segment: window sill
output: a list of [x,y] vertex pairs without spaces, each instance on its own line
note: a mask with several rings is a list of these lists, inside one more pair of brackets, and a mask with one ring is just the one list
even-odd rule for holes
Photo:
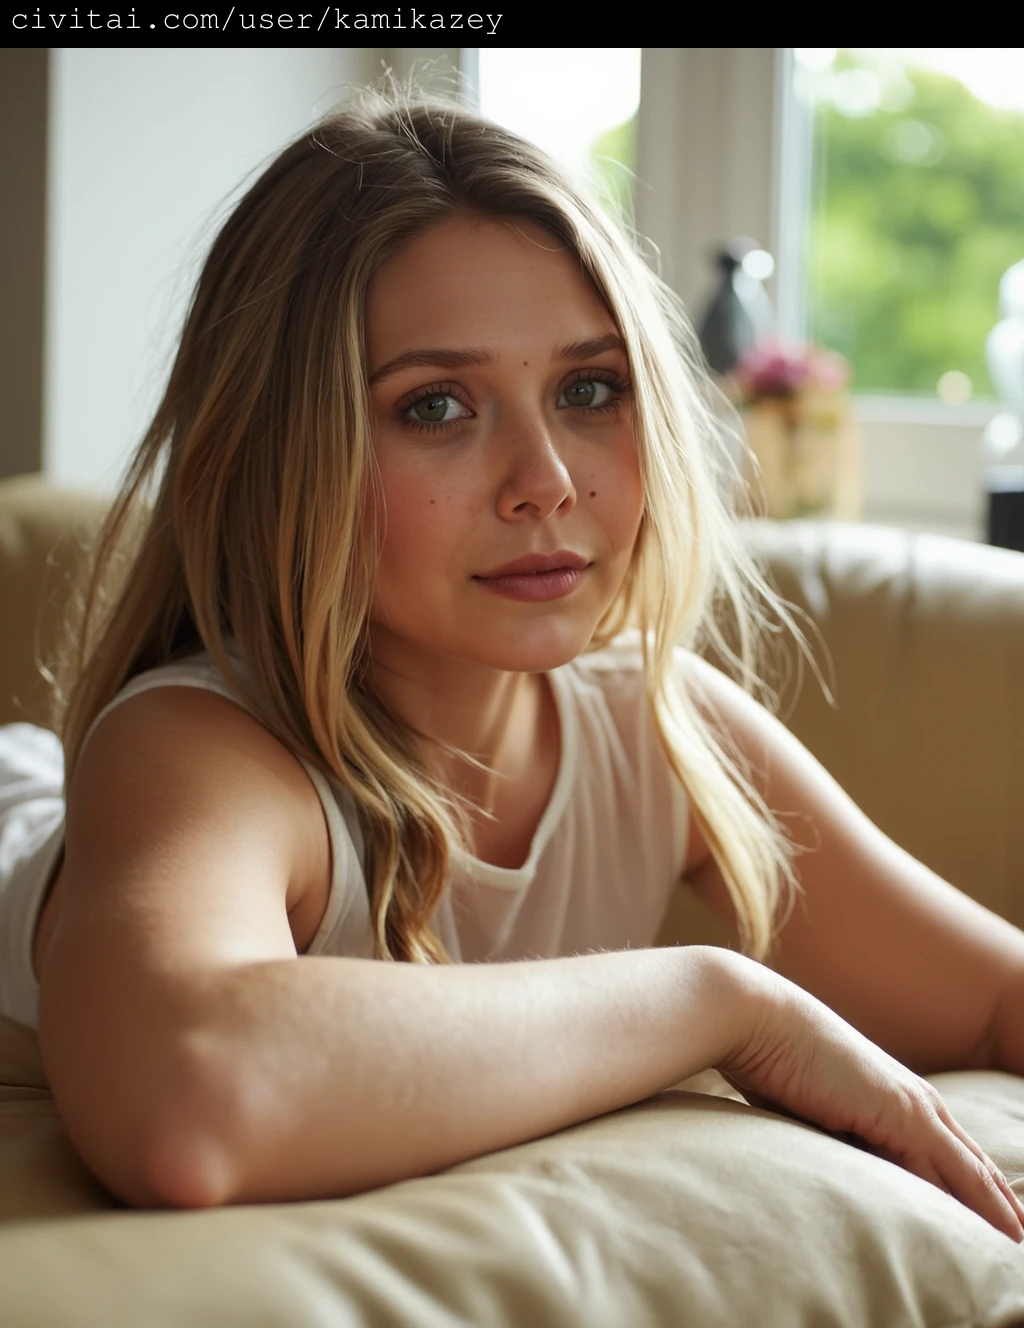
[[970,401],[961,405],[948,405],[936,399],[910,396],[858,394],[853,397],[853,406],[858,419],[865,425],[909,425],[935,429],[949,428],[982,431],[992,419],[1006,407],[993,400]]

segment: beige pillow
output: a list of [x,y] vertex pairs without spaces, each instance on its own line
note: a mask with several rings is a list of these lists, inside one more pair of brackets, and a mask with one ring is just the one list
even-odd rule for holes
[[[0,1280],[5,1324],[178,1326],[411,1324],[423,1328],[468,1324],[521,1328],[668,1325],[969,1325],[986,1328],[1024,1322],[1024,1250],[946,1194],[912,1175],[814,1128],[744,1104],[713,1071],[638,1105],[541,1140],[353,1199],[196,1212],[136,1212],[116,1206],[80,1167],[59,1124],[30,1030],[0,1019],[0,1141]],[[934,1076],[952,1110],[1024,1193],[1024,1079],[973,1072]]]

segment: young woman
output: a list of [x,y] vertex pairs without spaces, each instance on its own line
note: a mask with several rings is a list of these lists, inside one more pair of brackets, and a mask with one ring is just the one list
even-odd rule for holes
[[[532,146],[462,110],[366,96],[285,150],[248,191],[218,236],[200,279],[165,396],[108,519],[56,694],[55,737],[23,725],[6,729],[8,867],[0,904],[5,950],[0,1009],[37,1027],[55,1098],[74,1144],[100,1179],[130,1205],[198,1206],[345,1195],[442,1168],[621,1107],[714,1065],[749,1098],[846,1134],[948,1191],[1018,1241],[1024,1207],[921,1074],[952,1067],[1024,1068],[1013,1000],[1024,972],[1024,937],[902,853],[874,828],[802,747],[750,696],[759,576],[743,554],[721,496],[721,452],[673,301],[613,226]],[[681,876],[740,928],[746,954],[708,947],[651,948],[666,901]],[[724,598],[740,623],[739,686],[696,658]],[[809,826],[802,846],[784,837],[780,819]]]

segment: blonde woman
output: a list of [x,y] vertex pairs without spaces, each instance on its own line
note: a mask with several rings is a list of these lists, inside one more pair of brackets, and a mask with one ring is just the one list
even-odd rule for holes
[[[955,1066],[1024,1067],[1004,999],[1024,965],[1024,938],[887,842],[763,706],[751,698],[757,607],[768,591],[742,552],[721,497],[721,453],[673,302],[615,228],[532,146],[462,110],[367,95],[284,150],[246,194],[216,240],[197,287],[166,393],[108,518],[55,689],[54,735],[22,725],[0,731],[8,866],[0,899],[0,1009],[37,1027],[58,1108],[86,1164],[129,1205],[195,1207],[347,1195],[452,1165],[634,1102],[711,1066],[749,1097],[850,1136],[950,1192],[1018,1241],[1024,1208],[921,1074]],[[706,946],[652,949],[663,907],[680,876],[740,928],[746,954]],[[697,660],[723,601],[739,624],[736,664],[747,690]],[[780,819],[811,826],[801,853]]]

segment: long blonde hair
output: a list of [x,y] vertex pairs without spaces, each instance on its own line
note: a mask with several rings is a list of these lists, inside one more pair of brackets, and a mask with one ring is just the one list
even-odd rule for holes
[[[91,722],[133,675],[206,649],[247,708],[289,749],[341,783],[354,800],[368,852],[367,878],[377,957],[443,963],[449,958],[430,924],[445,887],[451,846],[466,843],[464,811],[426,767],[414,733],[373,691],[366,666],[376,547],[363,531],[363,513],[373,476],[371,413],[367,395],[363,323],[367,284],[380,265],[419,230],[457,211],[538,222],[574,253],[616,321],[629,351],[645,509],[634,557],[620,594],[599,625],[590,648],[600,648],[628,626],[639,630],[652,718],[731,894],[744,950],[761,959],[770,948],[780,898],[794,883],[790,844],[757,793],[741,761],[676,681],[675,648],[717,643],[749,690],[756,685],[758,606],[776,602],[742,546],[721,488],[728,454],[700,386],[702,374],[682,310],[618,228],[535,147],[455,104],[405,100],[371,90],[323,120],[279,155],[245,194],[215,240],[194,294],[165,394],[101,528],[79,605],[54,668],[53,714],[71,781]],[[731,610],[735,650],[722,637],[717,608]]]

